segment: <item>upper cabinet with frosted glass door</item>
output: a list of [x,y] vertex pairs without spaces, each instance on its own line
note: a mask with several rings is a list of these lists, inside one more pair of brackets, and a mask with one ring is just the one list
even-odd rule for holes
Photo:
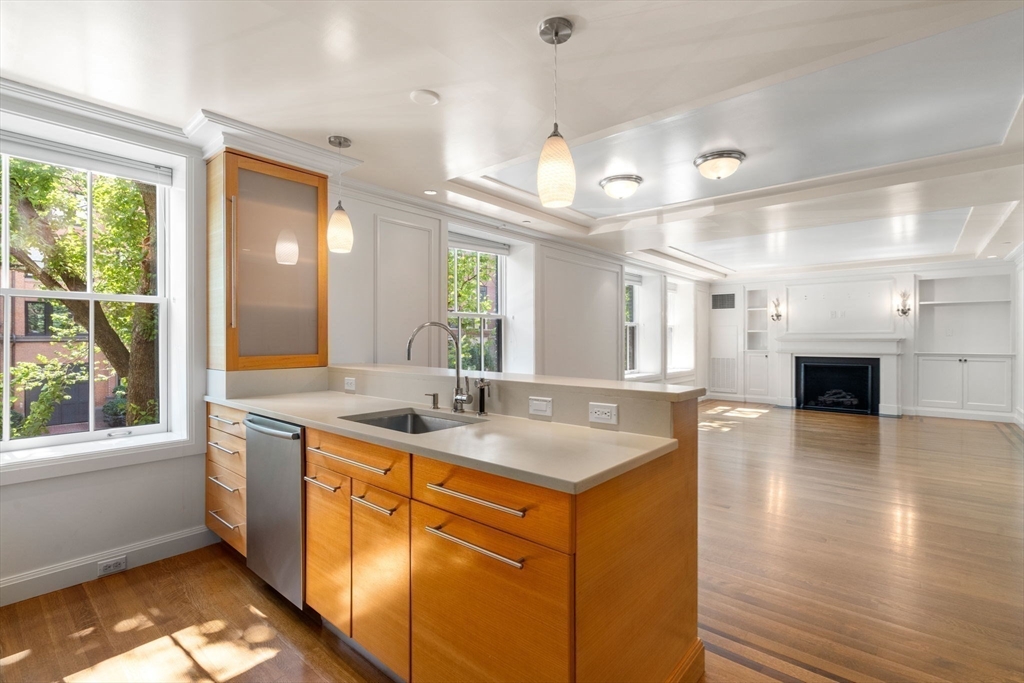
[[208,255],[208,368],[226,371],[327,366],[327,176],[228,149],[209,160],[207,167]]

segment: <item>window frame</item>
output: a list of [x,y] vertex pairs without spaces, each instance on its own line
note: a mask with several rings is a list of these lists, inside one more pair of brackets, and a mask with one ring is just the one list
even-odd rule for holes
[[[59,151],[50,150],[37,156],[29,149],[18,148],[17,153],[5,151],[0,155],[3,215],[0,221],[0,305],[3,321],[0,342],[2,349],[0,408],[2,431],[0,438],[0,452],[19,453],[38,449],[44,453],[56,448],[107,441],[116,438],[152,437],[171,433],[169,350],[169,286],[168,275],[171,259],[167,237],[170,220],[170,194],[172,186],[146,179],[142,181],[156,186],[156,210],[157,268],[154,295],[110,294],[95,292],[92,271],[94,247],[92,228],[93,175],[123,177],[99,161],[96,165],[101,169],[83,168],[82,159],[89,160],[86,150],[77,155],[71,151],[64,160]],[[90,300],[88,339],[89,388],[89,430],[85,431],[12,439],[10,425],[12,387],[8,377],[12,362],[13,324],[13,310],[15,299],[29,298],[35,301]],[[12,157],[32,162],[69,168],[86,173],[88,181],[88,212],[86,232],[86,288],[85,292],[12,288],[12,266],[9,254],[10,234],[10,161]],[[94,401],[96,356],[95,333],[95,312],[97,304],[104,301],[123,303],[148,303],[157,306],[158,333],[157,344],[159,420],[151,425],[97,429]],[[49,335],[30,335],[33,342],[43,341],[53,337]],[[128,165],[136,163],[126,159]]]
[[[640,369],[640,326],[638,321],[639,293],[642,288],[640,283],[627,279],[624,284],[623,293],[624,347],[623,364],[625,377],[644,374]],[[627,319],[625,302],[628,290],[632,290],[632,321]],[[633,364],[631,369],[629,362],[630,337],[632,333]]]
[[[456,318],[459,326],[453,330],[461,340],[463,332],[463,321],[468,319],[480,321],[481,368],[463,368],[461,353],[457,357],[462,372],[502,372],[504,367],[507,332],[506,301],[506,255],[490,251],[483,247],[474,249],[471,243],[466,245],[456,244],[448,244],[445,261],[447,270],[448,256],[453,252],[469,252],[477,254],[477,309],[481,300],[479,276],[479,254],[489,254],[496,258],[496,272],[495,279],[498,289],[496,300],[498,313],[458,312],[458,287],[455,288],[454,297],[455,311],[445,310],[446,321]],[[487,370],[483,368],[484,324],[486,320],[496,321],[497,351],[497,370]],[[449,340],[445,347],[445,359],[449,358],[447,352]],[[455,262],[457,268],[458,257],[456,253]],[[446,283],[450,274],[446,272]],[[445,368],[451,369],[446,361]],[[448,296],[446,291],[446,310]]]

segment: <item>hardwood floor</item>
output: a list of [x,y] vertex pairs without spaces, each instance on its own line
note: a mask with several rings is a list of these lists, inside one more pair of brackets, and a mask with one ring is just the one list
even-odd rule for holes
[[[1016,426],[927,418],[886,419],[785,410],[768,406],[709,402],[701,404],[700,467],[700,632],[707,650],[706,683],[730,681],[1023,681],[1024,671],[1024,441]],[[0,609],[0,681],[23,681],[385,681],[368,663],[255,579],[231,550],[217,545]]]

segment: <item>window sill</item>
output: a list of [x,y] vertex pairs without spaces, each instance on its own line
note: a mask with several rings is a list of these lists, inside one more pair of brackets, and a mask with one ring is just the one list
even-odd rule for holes
[[634,373],[628,373],[624,375],[624,381],[645,382],[662,381],[662,377],[661,373],[641,372],[636,372]]
[[180,433],[162,433],[104,441],[97,441],[4,452],[0,454],[0,486],[8,485],[145,463],[200,454],[203,449]]
[[692,368],[688,369],[674,369],[669,371],[666,376],[666,381],[671,381],[680,379],[686,377],[695,375],[695,369]]

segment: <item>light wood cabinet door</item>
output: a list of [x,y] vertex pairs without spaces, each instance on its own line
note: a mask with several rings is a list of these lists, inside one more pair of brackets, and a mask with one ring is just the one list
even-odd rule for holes
[[305,533],[306,537],[305,549],[306,569],[305,602],[344,634],[351,636],[351,479],[312,464],[307,464],[305,485],[306,503]]
[[1012,408],[1011,388],[1012,366],[1010,358],[967,358],[963,364],[963,386],[964,408],[968,410],[1003,412],[1009,412]]
[[415,501],[412,502],[412,680],[418,683],[465,681],[555,682],[572,680],[573,557]]
[[306,461],[406,497],[410,497],[411,477],[411,454],[327,432],[310,429],[306,429]]
[[404,680],[410,680],[410,499],[353,479],[352,486],[352,638]]

